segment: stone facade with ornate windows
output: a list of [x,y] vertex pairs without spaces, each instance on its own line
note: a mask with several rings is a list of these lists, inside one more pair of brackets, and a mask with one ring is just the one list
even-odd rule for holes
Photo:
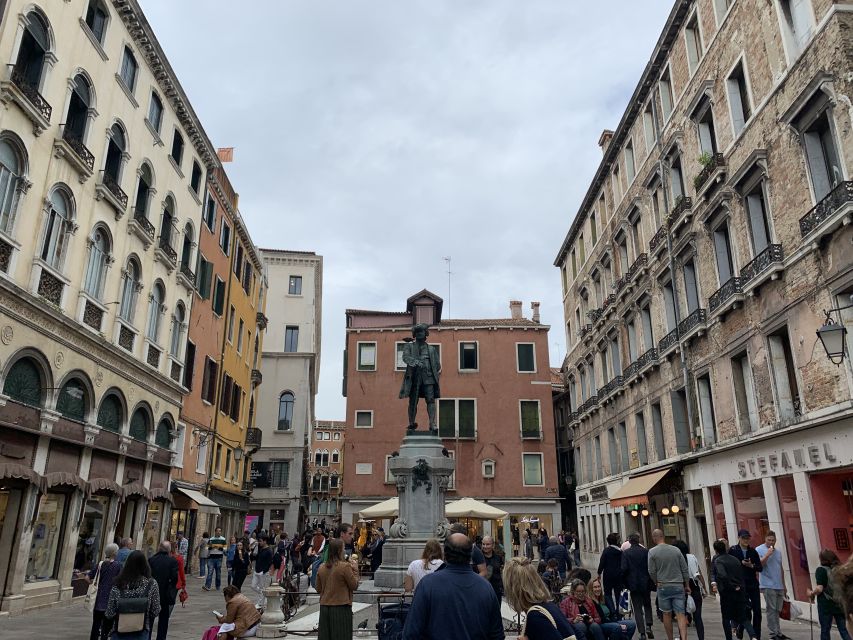
[[[120,537],[133,537],[137,548],[151,553],[167,533],[171,507],[170,471],[183,465],[184,426],[179,418],[184,389],[185,343],[192,303],[191,288],[179,286],[177,263],[195,264],[194,230],[199,228],[204,173],[218,167],[217,157],[136,0],[71,0],[59,2],[11,0],[0,7],[0,57],[4,62],[0,81],[0,312],[0,548],[18,550],[0,558],[0,611],[15,613],[82,595],[87,587],[80,574],[103,556],[104,545]],[[87,23],[92,4],[104,21]]]
[[343,475],[343,458],[345,450],[346,432],[346,421],[316,420],[311,435],[307,458],[308,513],[309,520],[325,521],[328,525],[339,524],[341,519],[340,504],[340,497],[342,493]]
[[[708,551],[708,541],[746,526],[759,541],[768,527],[778,532],[780,549],[786,548],[788,589],[802,600],[800,564],[815,569],[819,546],[827,546],[846,559],[852,521],[849,438],[836,438],[826,457],[823,448],[831,434],[848,434],[853,374],[849,357],[838,367],[829,361],[815,333],[825,320],[821,310],[849,304],[853,283],[853,264],[849,258],[853,135],[849,108],[851,56],[847,41],[853,18],[849,7],[829,0],[716,2],[712,0],[677,0],[618,127],[601,135],[603,158],[554,262],[561,272],[568,352],[562,368],[572,408],[564,428],[572,430],[581,545],[586,562],[598,557],[609,531],[649,533],[660,526],[669,539],[686,538],[701,559]],[[732,456],[749,458],[755,451],[765,471],[741,476],[723,463]],[[774,447],[801,448],[799,456],[783,466]],[[834,501],[847,507],[841,516],[823,508]],[[837,322],[850,322],[849,309],[833,315]],[[817,459],[811,465],[803,452],[813,450]],[[837,528],[837,540],[822,533]]]

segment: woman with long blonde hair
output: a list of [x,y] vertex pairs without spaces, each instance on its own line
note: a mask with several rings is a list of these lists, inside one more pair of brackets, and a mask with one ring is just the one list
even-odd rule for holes
[[406,593],[414,592],[421,580],[427,575],[433,572],[443,564],[443,550],[437,539],[429,539],[425,545],[421,558],[413,561],[409,565],[404,578],[404,589]]
[[526,557],[516,557],[509,560],[504,567],[503,572],[504,591],[507,602],[517,612],[525,614],[525,623],[519,636],[521,640],[562,640],[575,637],[575,629],[552,600],[551,595],[545,586],[535,567]]

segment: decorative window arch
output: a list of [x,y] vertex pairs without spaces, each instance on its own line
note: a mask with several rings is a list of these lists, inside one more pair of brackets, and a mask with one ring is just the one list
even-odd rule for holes
[[99,408],[96,422],[98,426],[113,432],[120,432],[124,421],[124,404],[118,391],[107,393],[102,400]]
[[151,342],[158,343],[158,338],[160,326],[160,318],[165,309],[164,300],[165,302],[165,288],[161,280],[157,280],[154,284],[149,299],[146,335]]
[[24,16],[24,28],[13,71],[13,81],[17,84],[22,84],[36,91],[40,91],[45,83],[47,72],[55,60],[54,45],[51,28],[49,22],[42,12],[34,8]]
[[120,185],[125,160],[129,157],[127,149],[127,135],[123,126],[120,122],[115,122],[108,131],[107,147],[103,172],[104,182],[112,181],[116,185]]
[[293,417],[295,397],[293,393],[289,391],[285,391],[280,395],[278,419],[278,430],[291,430],[293,427]]
[[101,301],[108,267],[113,261],[111,254],[112,244],[109,231],[104,225],[97,225],[88,239],[88,255],[84,283],[84,291],[96,299]]
[[192,224],[189,220],[184,227],[184,231],[181,258],[181,268],[189,269],[193,263],[192,256],[195,244],[194,239],[194,229]]
[[63,185],[57,185],[52,191],[47,201],[45,211],[46,217],[40,258],[54,269],[60,270],[67,251],[69,236],[75,231],[74,216],[74,200],[69,190]]
[[141,277],[141,269],[138,260],[134,257],[130,257],[127,262],[123,275],[119,314],[121,318],[127,322],[132,324],[135,313],[137,300],[139,292],[142,288]]
[[149,433],[151,429],[151,419],[150,414],[145,407],[141,406],[134,411],[130,421],[129,434],[131,437],[141,441],[147,441]]
[[334,449],[331,454],[331,464],[335,464],[339,463],[340,459],[340,454],[338,450]]
[[43,406],[46,387],[44,375],[42,369],[33,357],[25,356],[16,361],[9,369],[4,380],[3,393],[15,401],[32,406],[39,407]]
[[179,301],[176,305],[174,314],[172,316],[170,355],[177,360],[181,360],[180,356],[182,349],[183,339],[183,335],[186,325],[186,312],[183,302]]
[[158,423],[155,434],[155,444],[160,447],[167,449],[171,446],[173,426],[169,416],[164,416]]
[[11,132],[7,131],[0,134],[0,230],[8,235],[12,234],[21,197],[28,189],[29,183],[25,178],[27,171],[27,155],[24,145],[16,135]]
[[78,376],[75,375],[67,380],[61,387],[58,394],[56,402],[56,411],[66,418],[80,422],[86,421],[91,400],[91,396],[88,385]]
[[90,122],[94,118],[95,98],[93,84],[86,74],[79,71],[69,83],[70,93],[63,128],[63,137],[80,143],[85,144]]
[[156,191],[154,187],[155,183],[153,170],[147,161],[142,163],[138,171],[138,180],[136,196],[133,213],[135,218],[148,218],[151,200],[153,195]]
[[161,247],[167,247],[174,248],[175,240],[178,234],[175,227],[176,213],[175,201],[171,194],[167,194],[163,204],[163,210],[161,220],[159,243]]

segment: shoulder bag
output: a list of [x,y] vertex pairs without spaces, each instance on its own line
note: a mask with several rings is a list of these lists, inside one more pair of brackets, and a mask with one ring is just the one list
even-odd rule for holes
[[93,583],[88,586],[84,601],[84,605],[88,612],[94,612],[98,590],[99,576],[103,561],[98,564],[98,565]]
[[[117,605],[118,620],[116,630],[119,633],[137,633],[147,628],[147,615],[149,604],[149,599],[148,595],[137,597],[125,597],[120,594]],[[149,580],[146,591],[150,590],[151,583]]]
[[[528,609],[523,626],[519,635],[519,638],[526,637],[526,631],[527,617],[529,617],[530,613],[534,611],[539,613],[545,616],[553,626],[555,630],[559,630],[556,621],[550,612],[544,607],[540,605],[535,605]],[[562,639],[565,640],[576,640],[576,636],[572,635]]]

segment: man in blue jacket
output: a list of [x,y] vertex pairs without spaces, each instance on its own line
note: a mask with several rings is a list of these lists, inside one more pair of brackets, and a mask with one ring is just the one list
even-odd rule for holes
[[443,640],[451,636],[455,640],[504,640],[504,632],[499,600],[490,584],[470,569],[470,561],[473,544],[465,534],[451,533],[444,544],[445,566],[420,580],[403,632],[403,640]]

